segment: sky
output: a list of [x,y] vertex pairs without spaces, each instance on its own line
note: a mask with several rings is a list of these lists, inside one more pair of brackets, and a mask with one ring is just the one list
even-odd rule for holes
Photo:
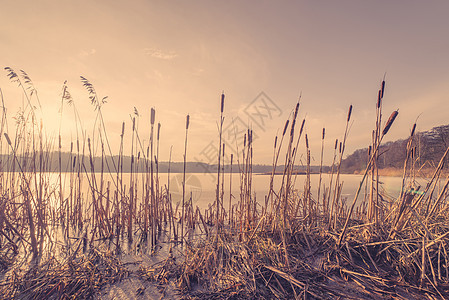
[[[229,142],[229,149],[241,147],[242,141],[235,128],[251,127],[254,132],[254,163],[270,164],[272,160],[274,138],[281,130],[301,95],[299,119],[305,118],[305,132],[309,138],[313,164],[319,164],[322,128],[326,128],[325,149],[325,164],[331,164],[335,139],[343,138],[348,107],[353,104],[353,113],[345,153],[369,146],[375,123],[375,107],[380,84],[385,75],[386,85],[383,107],[383,120],[394,110],[399,109],[399,116],[384,141],[406,138],[416,120],[420,131],[448,123],[449,97],[449,1],[386,1],[333,0],[297,1],[171,1],[61,0],[21,1],[1,1],[0,52],[1,66],[25,71],[31,78],[39,96],[46,135],[53,140],[61,127],[63,149],[69,149],[70,142],[77,138],[73,108],[65,104],[60,114],[62,89],[65,80],[87,136],[93,136],[96,112],[79,77],[86,77],[94,86],[100,98],[108,97],[101,110],[113,152],[118,154],[122,125],[125,121],[124,154],[131,153],[131,118],[136,107],[138,114],[139,134],[144,145],[148,143],[150,132],[149,117],[151,108],[156,109],[156,122],[161,122],[160,161],[167,161],[172,147],[172,161],[183,160],[186,114],[190,115],[187,155],[189,161],[215,162],[217,157],[211,158],[210,146],[217,147],[221,92],[225,94],[224,118],[225,142]],[[7,76],[6,71],[2,70],[0,85],[9,120],[8,132],[14,134],[14,117],[24,102],[23,92]],[[298,153],[305,153],[305,143],[301,140]]]

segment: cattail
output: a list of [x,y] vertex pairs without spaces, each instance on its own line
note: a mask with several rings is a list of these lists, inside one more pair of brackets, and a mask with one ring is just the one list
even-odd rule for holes
[[390,128],[396,118],[398,114],[398,113],[397,109],[396,111],[393,111],[388,120],[383,130],[382,135],[386,135]]
[[125,136],[124,135],[125,127],[125,122],[122,123],[122,128],[121,137]]
[[412,138],[415,132],[416,127],[416,123],[415,123],[412,128],[411,135],[410,135]]
[[385,86],[385,80],[383,80],[381,86],[381,98],[385,97],[384,96]]
[[300,130],[300,136],[302,134],[305,123],[305,119],[303,119]]
[[133,117],[132,120],[132,130],[135,131],[135,117]]
[[223,143],[223,158],[225,155],[225,143]]
[[155,109],[153,108],[151,108],[151,125],[154,125],[155,121]]
[[340,142],[339,145],[339,153],[343,152],[342,151],[342,142]]
[[338,139],[336,139],[335,142],[334,150],[338,149],[337,148],[338,143]]
[[276,148],[277,144],[278,135],[277,137],[276,135],[274,143],[274,148]]
[[161,124],[159,121],[158,125],[157,134],[157,140],[161,139],[160,138],[160,134]]
[[224,111],[224,100],[225,98],[224,91],[221,96],[221,113],[225,112]]
[[305,136],[306,146],[307,150],[309,148],[308,135],[307,134]]
[[349,122],[351,117],[352,111],[352,107],[353,109],[352,105],[350,105],[348,113],[347,122]]
[[246,140],[247,136],[245,132],[244,137],[244,148],[246,145]]
[[253,134],[252,130],[248,129],[248,145],[249,147],[252,143],[252,132]]
[[294,118],[296,118],[299,110],[299,102],[297,102],[295,109]]
[[294,128],[296,123],[296,119],[293,119],[291,127],[290,136],[293,137],[294,133]]
[[371,147],[371,144],[368,148],[368,156],[371,156],[372,145]]
[[11,141],[7,133],[5,131],[4,135],[9,145],[11,146]]
[[186,118],[186,130],[188,130],[189,126],[190,118],[189,113]]
[[325,137],[325,128],[323,128],[322,133],[322,138],[324,141]]
[[288,119],[285,124],[283,132],[283,136],[284,136],[288,127],[289,121]]

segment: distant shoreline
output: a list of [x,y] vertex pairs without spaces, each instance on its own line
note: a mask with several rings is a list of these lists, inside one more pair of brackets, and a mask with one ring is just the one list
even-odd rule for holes
[[[398,177],[402,177],[403,175],[403,169],[401,168],[381,168],[383,169],[378,169],[379,175],[379,176]],[[417,169],[416,168],[415,173],[417,177],[432,177],[435,171],[435,168],[423,168],[421,169]],[[444,177],[449,175],[449,170],[442,170],[440,176],[440,177]],[[351,173],[346,173],[349,174],[362,175],[364,171],[365,170],[358,170]],[[410,170],[407,170],[407,175],[409,175]]]

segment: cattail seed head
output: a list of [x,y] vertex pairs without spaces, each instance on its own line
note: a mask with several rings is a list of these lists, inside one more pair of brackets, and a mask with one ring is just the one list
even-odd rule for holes
[[294,133],[294,128],[296,123],[296,119],[293,119],[291,126],[290,136],[293,137]]
[[296,118],[299,110],[299,102],[297,102],[295,109],[294,118]]
[[135,117],[133,117],[132,120],[132,130],[135,131]]
[[189,126],[190,118],[189,113],[186,118],[186,130],[188,130]]
[[5,131],[4,135],[9,145],[11,146],[11,144],[12,144],[10,139],[7,133]]
[[351,117],[352,111],[352,107],[353,109],[352,105],[350,105],[347,118],[347,122],[349,122]]
[[283,132],[283,136],[284,136],[288,127],[289,121],[288,119],[285,124]]
[[305,123],[305,119],[303,119],[300,130],[300,136],[302,134],[304,127]]
[[342,142],[340,142],[339,145],[339,153],[342,153]]
[[160,138],[160,134],[161,124],[159,121],[158,125],[157,134],[157,140],[161,139]]
[[336,139],[335,142],[334,150],[336,150],[338,145],[338,139]]
[[325,138],[325,128],[323,128],[322,133],[322,140],[326,139]]
[[411,135],[409,136],[413,137],[415,132],[416,127],[416,123],[415,122],[412,128]]
[[151,117],[150,119],[151,125],[154,125],[155,121],[155,109],[153,108],[151,108]]
[[398,114],[398,113],[397,109],[396,111],[393,111],[388,120],[383,130],[382,135],[386,135],[390,128],[396,118]]
[[383,80],[381,86],[381,98],[385,97],[384,96],[385,86],[385,80]]
[[277,144],[278,135],[277,137],[276,135],[274,143],[274,148],[276,148]]
[[125,127],[125,122],[122,123],[122,128],[121,137],[125,136],[124,135]]
[[306,133],[305,138],[306,146],[307,150],[309,147],[308,136]]
[[224,91],[221,96],[221,113],[225,112],[224,111],[224,100],[225,98]]
[[225,155],[225,143],[223,143],[223,158]]

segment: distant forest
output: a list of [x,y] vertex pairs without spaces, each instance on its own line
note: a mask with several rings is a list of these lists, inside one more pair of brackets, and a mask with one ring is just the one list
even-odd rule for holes
[[[444,125],[435,127],[428,131],[415,133],[412,140],[412,146],[414,153],[414,161],[418,169],[420,166],[429,167],[436,166],[441,159],[449,145],[449,125]],[[406,150],[409,137],[403,139],[381,145],[379,152],[380,155],[378,163],[378,168],[403,168],[404,163],[406,156]],[[357,150],[342,161],[341,170],[346,173],[352,173],[365,169],[368,161],[368,148],[365,148]],[[448,163],[449,159],[447,156],[444,168],[448,168]]]
[[[415,153],[414,160],[417,168],[422,167],[432,167],[437,165],[449,145],[449,125],[442,125],[427,131],[415,133],[412,140],[412,147]],[[406,156],[406,149],[409,138],[386,143],[380,146],[379,155],[378,168],[403,168],[404,161]],[[36,153],[36,160],[32,160],[32,153],[17,158],[23,171],[37,171],[41,170],[53,172],[59,172],[59,152],[44,152],[42,156],[42,167],[40,167],[39,153]],[[118,156],[107,156],[102,160],[100,156],[93,159],[93,168],[95,172],[117,172],[116,166],[120,164],[122,173],[129,173],[131,169],[131,157],[127,156],[122,157],[120,161]],[[365,170],[368,160],[368,147],[357,150],[342,160],[341,173],[352,173]],[[61,172],[76,172],[81,165],[81,172],[91,172],[90,157],[62,152],[61,157]],[[186,172],[191,173],[217,173],[217,165],[192,161],[187,163]],[[13,156],[2,154],[0,158],[0,170],[6,170],[9,164],[9,170],[21,171],[16,159],[12,167]],[[146,161],[141,158],[134,157],[133,166],[133,172],[146,172]],[[254,164],[252,168],[252,173],[272,173],[272,165]],[[170,162],[170,173],[183,173],[183,162]],[[168,173],[169,162],[160,162],[157,167],[159,173]],[[306,172],[306,166],[300,165],[294,167],[300,173]],[[319,173],[319,166],[310,166],[311,173]],[[234,163],[232,167],[232,173],[239,173],[239,167]],[[276,167],[276,173],[282,173],[284,169],[283,164]],[[228,174],[231,170],[230,165],[224,165],[224,172]],[[330,166],[323,166],[323,173],[330,173]],[[446,159],[444,168],[448,169],[449,155]],[[153,160],[153,169],[156,173],[156,164]],[[82,164],[78,165],[80,160]]]
[[[117,156],[94,157],[92,161],[92,169],[89,156],[72,154],[65,152],[61,152],[61,163],[59,163],[59,152],[45,152],[41,155],[36,151],[36,159],[33,161],[33,153],[19,156],[15,160],[12,155],[0,155],[0,172],[3,170],[13,170],[17,173],[21,169],[26,172],[30,172],[42,170],[46,172],[64,172],[76,172],[80,168],[80,172],[98,172],[105,172],[117,173],[118,169],[124,173],[130,173],[131,169],[131,162],[133,159],[133,172],[138,173],[146,172],[147,168],[147,161],[141,157],[137,157],[123,156],[121,159]],[[217,174],[217,164],[209,164],[202,162],[191,161],[186,163],[186,173],[206,173]],[[272,165],[254,164],[252,167],[252,173],[272,173]],[[153,159],[153,172],[157,169],[159,173],[167,173],[169,170],[169,163],[164,161],[157,163]],[[170,173],[183,173],[183,162],[170,162]],[[235,162],[232,167],[232,173],[239,173],[239,166]],[[298,166],[293,169],[299,172],[306,172],[306,166]],[[319,166],[310,166],[311,173],[318,173],[320,168]],[[276,169],[276,173],[282,173],[284,169],[284,165],[278,165]],[[228,174],[231,170],[231,165],[224,165],[224,172]],[[329,172],[329,167],[323,166],[323,172]]]

